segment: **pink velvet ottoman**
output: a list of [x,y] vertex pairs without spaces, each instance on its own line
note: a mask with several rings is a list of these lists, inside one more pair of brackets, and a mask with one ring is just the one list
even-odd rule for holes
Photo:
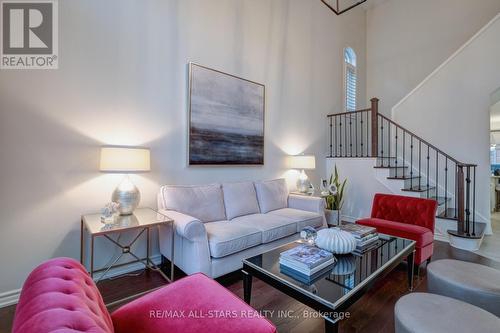
[[114,332],[119,333],[160,333],[205,332],[272,333],[276,332],[275,327],[239,298],[213,280],[200,273],[186,277],[123,306],[110,315],[97,288],[82,265],[73,259],[65,258],[57,258],[46,262],[37,267],[28,277],[23,287],[14,320],[13,333],[83,332],[100,333]]

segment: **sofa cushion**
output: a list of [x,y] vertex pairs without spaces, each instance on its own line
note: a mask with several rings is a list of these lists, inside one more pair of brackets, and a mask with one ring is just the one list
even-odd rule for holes
[[141,332],[156,333],[181,332],[228,333],[232,332],[247,333],[275,333],[276,329],[269,321],[262,317],[252,308],[242,300],[215,281],[200,273],[198,273],[181,279],[160,289],[150,293],[121,307],[112,314],[116,333],[137,333]]
[[188,186],[172,186],[168,185],[161,188],[162,197],[165,209],[177,211],[194,217],[203,222],[208,222],[224,220],[226,219],[225,214],[222,190],[221,186],[217,183],[212,185]]
[[309,226],[314,227],[318,227],[323,225],[323,218],[320,214],[312,212],[297,209],[289,208],[284,208],[269,212],[268,214],[276,215],[288,218],[296,222],[297,222],[297,232],[300,232],[304,227]]
[[277,180],[263,181],[254,183],[257,195],[259,207],[261,213],[266,213],[270,211],[288,207],[287,206],[288,194],[286,183],[284,179],[275,179]]
[[410,224],[391,221],[375,218],[367,218],[356,221],[356,223],[368,226],[375,227],[378,232],[394,236],[399,237],[410,239],[416,241],[416,247],[421,248],[433,242],[433,233],[428,229],[424,227]]
[[223,257],[246,249],[258,245],[262,243],[262,234],[260,230],[248,223],[235,221],[221,221],[206,223],[205,226],[207,233],[210,251],[212,257],[217,258]]
[[296,233],[297,231],[297,222],[291,219],[282,216],[270,214],[255,214],[243,216],[233,219],[231,223],[237,222],[254,227],[262,232],[262,243],[268,243]]
[[235,183],[226,183],[222,185],[227,220],[230,220],[239,216],[258,213],[260,212],[255,189],[253,182],[239,182]]

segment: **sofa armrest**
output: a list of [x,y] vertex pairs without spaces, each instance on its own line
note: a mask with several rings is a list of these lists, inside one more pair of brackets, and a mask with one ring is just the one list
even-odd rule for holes
[[325,207],[325,199],[318,197],[306,196],[290,194],[288,198],[288,207],[316,213],[323,215]]
[[159,212],[168,216],[174,220],[175,229],[177,234],[191,241],[195,241],[199,239],[206,239],[206,230],[202,222],[195,218],[186,214],[171,210],[166,210],[160,209]]

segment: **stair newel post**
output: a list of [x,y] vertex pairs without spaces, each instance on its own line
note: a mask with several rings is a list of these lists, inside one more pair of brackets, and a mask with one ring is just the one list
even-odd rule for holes
[[457,195],[457,204],[458,216],[457,229],[458,233],[464,233],[464,223],[465,219],[464,218],[465,208],[464,203],[465,205],[464,186],[464,172],[462,164],[457,164],[456,178],[457,190],[456,197]]
[[465,217],[466,223],[465,227],[467,235],[470,235],[470,195],[471,175],[471,166],[467,164],[466,169],[466,175],[465,204]]
[[476,192],[476,166],[472,166],[473,168],[473,189],[472,208],[472,235],[475,236],[475,210]]
[[372,131],[371,136],[371,156],[374,157],[378,157],[378,105],[379,99],[377,98],[372,98],[371,101],[371,126]]

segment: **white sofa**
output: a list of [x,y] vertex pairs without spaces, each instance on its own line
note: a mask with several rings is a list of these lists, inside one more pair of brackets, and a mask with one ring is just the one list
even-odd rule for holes
[[[175,265],[188,274],[202,272],[214,278],[241,269],[243,259],[256,255],[299,238],[300,231],[306,226],[320,228],[327,225],[324,216],[324,200],[316,197],[289,195],[284,178],[270,181],[229,183],[193,186],[162,186],[158,195],[158,210],[175,220]],[[160,252],[166,258],[171,259],[171,226],[162,226],[159,230]]]

